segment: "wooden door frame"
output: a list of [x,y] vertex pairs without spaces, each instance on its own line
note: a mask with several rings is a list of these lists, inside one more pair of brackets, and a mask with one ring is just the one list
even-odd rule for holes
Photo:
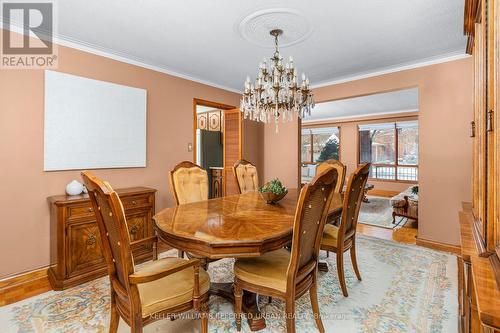
[[[197,139],[196,135],[197,125],[198,120],[197,119],[197,107],[198,105],[202,106],[213,107],[217,109],[223,110],[227,110],[234,109],[237,107],[221,103],[215,102],[210,101],[197,98],[194,98],[193,101],[193,155],[193,163],[196,163],[197,145]],[[223,125],[221,122],[221,126]]]

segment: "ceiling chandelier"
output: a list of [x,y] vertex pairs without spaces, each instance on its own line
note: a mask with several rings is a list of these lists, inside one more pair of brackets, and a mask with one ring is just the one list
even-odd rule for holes
[[249,76],[246,80],[244,92],[241,99],[240,109],[244,114],[244,118],[262,122],[269,123],[274,120],[277,133],[280,116],[284,123],[290,121],[297,117],[302,118],[307,115],[311,115],[311,109],[314,108],[314,98],[309,86],[309,80],[302,73],[302,81],[300,85],[297,78],[297,70],[294,66],[293,59],[290,55],[289,63],[283,64],[283,58],[279,52],[278,41],[278,37],[284,32],[279,29],[274,29],[269,32],[275,39],[275,51],[273,57],[270,58],[270,69],[268,66],[266,58],[259,65],[259,71],[256,80],[252,83]]

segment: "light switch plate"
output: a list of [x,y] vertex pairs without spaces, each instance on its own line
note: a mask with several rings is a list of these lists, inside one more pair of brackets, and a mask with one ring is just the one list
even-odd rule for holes
[[192,143],[188,143],[188,152],[192,152],[193,151],[193,147]]

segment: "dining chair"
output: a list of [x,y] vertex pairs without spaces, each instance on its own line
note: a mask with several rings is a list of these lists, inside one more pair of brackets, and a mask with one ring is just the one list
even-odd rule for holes
[[208,305],[210,282],[209,276],[200,266],[200,261],[196,259],[187,260],[178,258],[164,258],[158,260],[155,252],[153,261],[147,263],[139,268],[135,267],[131,249],[146,242],[158,242],[155,236],[132,242],[131,241],[122,203],[118,195],[108,183],[99,179],[86,170],[82,175],[83,180],[87,188],[92,206],[95,212],[100,235],[103,253],[107,266],[110,281],[111,297],[111,311],[109,332],[117,332],[120,317],[129,325],[132,333],[143,332],[144,326],[154,321],[167,317],[172,318],[176,315],[194,309],[201,314],[201,332],[208,332]]
[[334,192],[337,193],[341,193],[343,189],[345,181],[346,175],[346,166],[339,161],[334,159],[328,159],[317,166],[316,173],[321,173],[322,172],[328,168],[332,167],[336,169],[338,174],[338,181],[335,187]]
[[364,193],[364,188],[369,174],[370,164],[366,163],[359,166],[354,173],[350,175],[344,197],[342,214],[339,227],[330,224],[326,224],[324,230],[320,249],[336,253],[337,271],[340,284],[344,296],[347,298],[348,294],[345,280],[344,267],[344,252],[350,250],[351,262],[358,280],[362,280],[357,264],[356,253],[356,230],[359,211]]
[[198,165],[189,161],[183,161],[175,166],[173,170],[170,171],[170,188],[177,205],[201,201],[208,200],[208,176],[207,171],[202,168]]
[[259,257],[237,259],[234,266],[234,284],[235,308],[237,331],[241,330],[242,295],[244,290],[284,300],[286,305],[286,320],[287,332],[295,332],[295,300],[308,291],[317,327],[321,333],[325,331],[320,316],[317,295],[317,268],[319,251],[325,219],[337,180],[337,171],[330,169],[317,175],[312,181],[301,189],[295,214],[291,251],[281,249],[269,252]]
[[[346,166],[339,161],[335,159],[328,159],[317,166],[316,172],[319,173],[327,169],[332,167],[336,169],[338,174],[338,181],[333,192],[338,193],[342,193],[344,186],[346,175]],[[328,224],[334,224],[338,225],[340,221],[340,217],[336,217],[325,222]],[[325,251],[327,252],[327,257],[329,257],[329,251]]]
[[258,191],[259,187],[258,172],[256,167],[251,162],[241,159],[236,162],[233,167],[233,172],[236,178],[238,186],[239,193],[242,194],[253,191]]
[[[208,176],[207,171],[202,168],[198,165],[189,161],[183,161],[176,165],[173,170],[170,171],[170,186],[176,205],[185,204],[208,200]],[[216,260],[210,260],[192,253],[185,253],[190,258],[195,258],[200,259],[204,268],[208,269],[208,263]],[[184,258],[184,251],[178,249],[178,258]]]

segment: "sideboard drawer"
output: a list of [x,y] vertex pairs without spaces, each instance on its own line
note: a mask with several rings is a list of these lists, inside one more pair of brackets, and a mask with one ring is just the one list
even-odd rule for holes
[[153,205],[150,201],[150,196],[146,195],[139,195],[135,196],[130,196],[121,198],[121,200],[125,210],[126,210],[143,207],[147,207]]
[[90,218],[95,219],[95,215],[92,207],[91,206],[90,202],[88,202],[88,203],[76,205],[68,206],[67,209],[68,219],[73,220],[75,220],[85,218]]

